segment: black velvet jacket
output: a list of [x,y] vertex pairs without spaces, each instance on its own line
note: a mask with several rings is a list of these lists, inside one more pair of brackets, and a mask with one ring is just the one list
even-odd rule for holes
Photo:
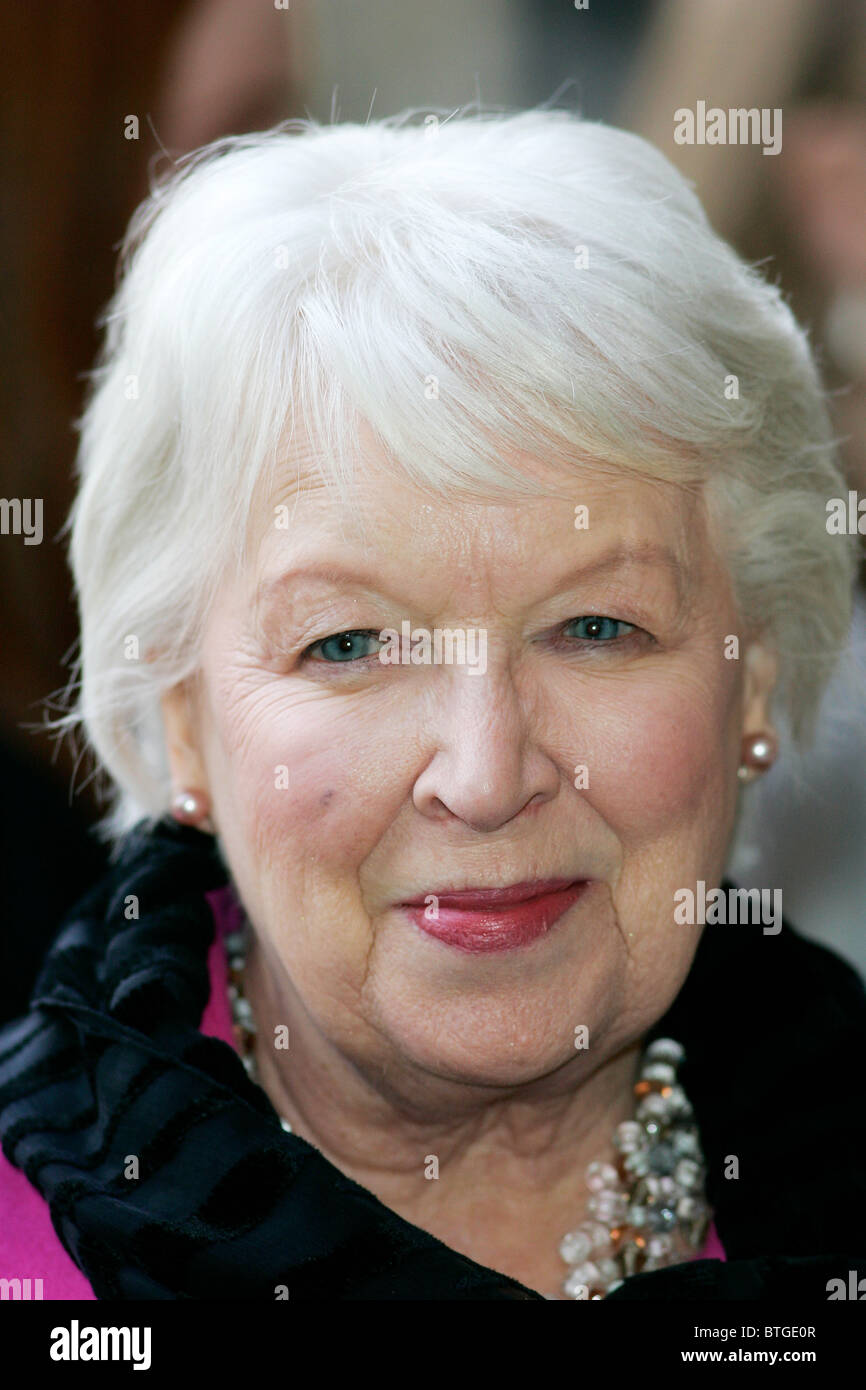
[[[541,1295],[473,1262],[398,1216],[297,1136],[284,1133],[267,1095],[249,1080],[231,1046],[197,1031],[209,990],[207,955],[215,928],[204,894],[227,880],[212,837],[166,822],[131,834],[117,863],[71,914],[45,961],[28,1013],[0,1031],[0,1134],[4,1152],[47,1199],[57,1232],[101,1299],[272,1299],[283,1284],[293,1300],[541,1299]],[[628,1279],[608,1300],[827,1299],[828,1280],[866,1275],[866,1133],[862,1076],[866,1038],[866,995],[857,974],[832,953],[802,938],[786,924],[778,935],[764,935],[760,926],[707,926],[681,994],[650,1036],[673,1036],[686,1047],[681,1077],[699,1122],[708,1169],[708,1195],[728,1262],[697,1261]],[[131,1183],[123,1171],[128,1154],[139,1157],[141,1177]],[[130,894],[139,901],[138,921],[124,914]],[[729,1157],[739,1159],[739,1177],[724,1178]]]

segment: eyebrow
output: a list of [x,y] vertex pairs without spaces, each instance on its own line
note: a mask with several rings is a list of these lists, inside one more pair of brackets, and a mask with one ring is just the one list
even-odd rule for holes
[[[636,567],[647,568],[664,568],[673,580],[681,603],[684,596],[684,569],[676,554],[666,546],[650,541],[620,543],[589,563],[569,571],[559,589],[595,576],[606,571]],[[317,580],[338,587],[364,588],[379,595],[388,592],[377,587],[375,577],[362,570],[356,571],[340,564],[318,561],[285,571],[275,577],[264,579],[255,592],[255,604],[265,603],[305,580]]]
[[648,568],[664,568],[674,582],[679,602],[684,601],[686,573],[682,563],[674,551],[666,546],[652,541],[622,542],[604,553],[595,560],[571,572],[569,577],[579,581],[607,570],[637,567]]
[[306,580],[317,580],[338,587],[373,588],[371,577],[363,571],[356,571],[336,563],[320,562],[312,562],[308,564],[285,571],[271,578],[265,578],[258,587],[255,594],[256,603],[266,601],[283,593],[286,589]]

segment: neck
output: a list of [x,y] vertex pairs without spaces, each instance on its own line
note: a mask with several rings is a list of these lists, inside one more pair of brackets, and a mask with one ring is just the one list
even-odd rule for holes
[[[256,1063],[261,1086],[295,1133],[315,1146],[328,1160],[403,1217],[482,1265],[502,1271],[551,1298],[562,1298],[561,1283],[567,1271],[557,1252],[560,1239],[587,1217],[586,1167],[594,1160],[614,1161],[612,1138],[617,1125],[634,1115],[633,1089],[641,1047],[635,1042],[580,1079],[572,1062],[533,1083],[512,1088],[471,1085],[444,1079],[390,1059],[350,1056],[325,1037],[301,1003],[277,962],[270,963],[256,940],[252,942],[243,987],[257,1021]],[[290,1049],[278,1050],[272,1044],[275,1026],[289,1024]]]

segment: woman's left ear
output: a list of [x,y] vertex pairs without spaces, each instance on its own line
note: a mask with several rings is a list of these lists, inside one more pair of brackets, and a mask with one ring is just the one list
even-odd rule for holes
[[745,654],[745,685],[743,699],[740,753],[738,776],[742,782],[751,782],[771,767],[778,753],[778,741],[771,715],[771,704],[778,677],[778,659],[777,654],[758,640],[749,644]]
[[773,733],[771,713],[772,696],[778,680],[779,665],[777,653],[758,640],[748,643],[745,654],[745,683],[743,699],[743,711],[742,734],[746,736],[762,733]]

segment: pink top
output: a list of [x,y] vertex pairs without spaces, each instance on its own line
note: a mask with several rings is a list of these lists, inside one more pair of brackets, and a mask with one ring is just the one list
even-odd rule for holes
[[[31,1297],[49,1300],[96,1300],[89,1282],[65,1250],[53,1228],[47,1203],[19,1169],[13,1166],[0,1150],[0,1278],[30,1280]],[[210,998],[202,1016],[200,1031],[236,1046],[227,989],[227,961],[223,938],[226,933],[239,928],[242,916],[231,889],[224,887],[207,895],[215,918],[216,931],[208,959],[211,988]],[[726,1259],[725,1253],[712,1223],[705,1244],[695,1259]]]

